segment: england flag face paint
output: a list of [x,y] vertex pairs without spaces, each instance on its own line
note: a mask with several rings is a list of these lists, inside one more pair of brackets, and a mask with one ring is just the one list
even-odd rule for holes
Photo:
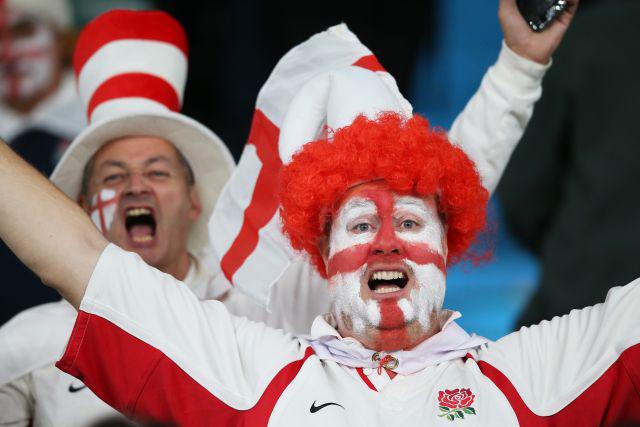
[[438,213],[434,197],[423,198],[393,193],[383,182],[372,182],[355,187],[345,196],[332,223],[327,266],[334,315],[342,332],[347,331],[366,345],[372,345],[378,348],[397,349],[419,337],[434,331],[438,326],[436,321],[444,300],[446,251],[445,229]]
[[57,55],[55,34],[51,27],[36,18],[0,7],[0,97],[4,99],[27,99],[37,94],[48,86],[54,77],[55,63]]
[[90,216],[95,225],[99,228],[102,234],[106,236],[115,217],[118,201],[118,195],[115,190],[106,188],[101,190],[93,196],[90,208]]

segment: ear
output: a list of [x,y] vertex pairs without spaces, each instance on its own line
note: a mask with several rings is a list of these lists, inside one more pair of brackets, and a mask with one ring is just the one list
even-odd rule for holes
[[444,221],[443,224],[444,225],[443,229],[444,231],[442,237],[442,245],[445,262],[445,264],[448,259],[448,242],[447,238],[448,232],[448,226],[446,221]]
[[190,220],[195,222],[200,216],[202,213],[202,205],[199,196],[198,192],[195,186],[190,186],[189,191],[190,207],[188,216]]
[[316,245],[318,249],[323,260],[325,267],[325,271],[326,269],[328,264],[329,250],[329,236],[325,234],[323,234],[318,240]]

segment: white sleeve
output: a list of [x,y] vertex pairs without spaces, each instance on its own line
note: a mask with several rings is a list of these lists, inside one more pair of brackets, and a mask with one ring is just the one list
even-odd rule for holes
[[625,366],[621,370],[631,384],[640,385],[640,316],[638,312],[640,305],[640,278],[626,286],[611,289],[604,303],[580,310],[573,310],[570,314],[552,319],[508,335],[478,352],[478,357],[499,370],[510,380],[529,408],[537,414],[545,416],[554,414],[587,390],[616,362]]
[[271,327],[283,330],[298,336],[308,335],[312,324],[316,317],[330,311],[330,299],[326,280],[320,277],[311,264],[300,256],[288,266],[285,272],[271,288],[267,308],[240,290],[233,288],[222,301],[232,313],[241,316],[245,316],[250,320],[262,322]]
[[[262,393],[275,374],[285,365],[303,357],[305,350],[299,341],[284,333],[245,319],[232,316],[220,301],[201,301],[182,283],[171,276],[149,266],[136,254],[126,252],[111,243],[103,252],[92,275],[80,308],[80,313],[64,357],[58,364],[61,369],[82,379],[98,396],[117,409],[127,413],[130,402],[118,401],[125,396],[149,383],[162,382],[163,375],[174,383],[176,376],[186,375],[184,382],[193,380],[227,405],[237,408],[251,407]],[[150,373],[149,366],[158,366]]]
[[497,62],[488,70],[483,79],[479,89],[456,119],[449,133],[450,139],[462,148],[475,164],[485,187],[491,194],[495,189],[514,148],[521,138],[532,114],[535,102],[540,98],[542,92],[541,81],[550,65],[542,65],[519,56],[503,43]]
[[31,391],[29,375],[25,375],[1,386],[0,387],[0,426],[22,427],[26,427],[30,425],[34,408],[34,399]]

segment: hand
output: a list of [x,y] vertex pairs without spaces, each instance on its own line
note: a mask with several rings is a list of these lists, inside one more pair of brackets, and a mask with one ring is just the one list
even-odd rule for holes
[[547,64],[550,60],[552,55],[560,43],[574,16],[580,0],[567,0],[567,7],[543,32],[534,32],[525,21],[520,13],[516,4],[516,0],[500,0],[498,15],[503,32],[505,41],[508,47],[518,54],[533,61],[543,64]]

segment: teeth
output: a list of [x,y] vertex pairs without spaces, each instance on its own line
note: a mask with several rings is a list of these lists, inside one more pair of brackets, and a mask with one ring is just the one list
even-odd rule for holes
[[126,212],[126,216],[128,217],[144,215],[150,215],[151,213],[150,209],[144,208],[132,208]]
[[147,242],[152,240],[153,238],[153,236],[149,235],[146,235],[142,236],[136,236],[132,238],[133,241],[138,242]]
[[373,280],[390,280],[406,278],[403,272],[399,271],[378,271],[373,274]]
[[384,294],[399,291],[401,288],[397,286],[388,286],[384,285],[386,286],[378,286],[374,291],[374,293],[380,294]]

